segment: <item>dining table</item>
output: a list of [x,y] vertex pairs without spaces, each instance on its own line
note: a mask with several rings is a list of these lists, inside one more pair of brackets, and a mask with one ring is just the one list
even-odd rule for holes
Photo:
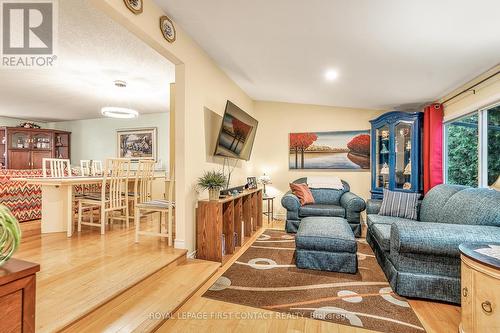
[[[73,189],[75,186],[97,184],[102,184],[104,176],[68,176],[66,177],[26,177],[12,178],[16,181],[23,181],[30,185],[37,185],[41,187],[42,197],[41,213],[42,217],[41,226],[41,233],[46,233],[67,232],[67,237],[71,237],[73,233],[73,227],[74,213],[73,204],[74,200]],[[166,174],[157,172],[154,176],[153,179],[168,178]],[[135,181],[135,176],[126,177],[130,183]]]

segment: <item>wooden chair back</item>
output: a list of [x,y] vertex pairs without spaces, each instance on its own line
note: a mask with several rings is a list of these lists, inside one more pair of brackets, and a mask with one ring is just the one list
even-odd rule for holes
[[[42,158],[42,167],[43,177],[49,177],[60,178],[72,176],[71,172],[70,159],[67,159]],[[50,167],[47,169],[47,165]]]
[[174,199],[175,191],[175,181],[173,169],[172,171],[168,178],[165,182],[165,199],[170,202],[175,202],[175,197]]
[[83,176],[91,176],[102,175],[103,173],[103,168],[102,161],[98,160],[81,160],[80,162],[81,174]]
[[151,200],[152,196],[153,188],[152,190],[153,184],[155,160],[139,160],[135,178],[134,187],[134,192],[136,203],[140,203],[145,202]]
[[112,209],[122,207],[126,205],[128,189],[128,180],[130,173],[130,166],[131,162],[130,159],[124,159],[119,158],[115,159],[106,159],[106,167],[103,179],[102,188],[101,187],[102,194],[101,196],[103,201],[108,196],[108,209]]

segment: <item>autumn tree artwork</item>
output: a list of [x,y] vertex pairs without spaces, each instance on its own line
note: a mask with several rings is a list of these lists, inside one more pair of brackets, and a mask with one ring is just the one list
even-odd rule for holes
[[221,133],[219,145],[224,149],[236,155],[240,154],[253,128],[252,126],[237,118],[232,115],[226,114],[223,120],[222,133]]
[[293,133],[289,133],[289,169],[351,169],[368,170],[370,166],[370,138],[369,131],[340,131],[338,132],[315,132]]

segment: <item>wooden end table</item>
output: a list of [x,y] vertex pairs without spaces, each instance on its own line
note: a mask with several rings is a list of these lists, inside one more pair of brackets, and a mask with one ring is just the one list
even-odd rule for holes
[[38,264],[12,258],[0,267],[0,332],[20,332],[27,333],[35,332],[35,301],[36,279],[36,273],[41,269]]
[[276,196],[263,195],[263,197],[262,197],[264,201],[267,201],[267,211],[263,213],[268,216],[268,223],[271,223],[269,222],[274,221],[274,198],[275,200]]
[[[500,332],[500,259],[491,256],[493,251],[500,251],[500,243],[466,243],[459,246],[461,257],[461,322],[459,330],[462,333],[487,333]],[[491,255],[487,255],[486,251],[490,252]]]

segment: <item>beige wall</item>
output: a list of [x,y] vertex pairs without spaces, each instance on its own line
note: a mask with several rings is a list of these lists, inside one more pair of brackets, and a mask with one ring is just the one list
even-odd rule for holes
[[[175,110],[175,141],[176,209],[176,247],[195,250],[195,207],[198,197],[194,185],[204,170],[221,168],[221,159],[215,160],[210,156],[208,139],[212,137],[213,128],[217,126],[217,117],[212,115],[222,115],[227,98],[232,101],[247,112],[253,115],[253,102],[213,61],[183,30],[180,26],[176,24],[177,39],[172,45],[164,39],[159,28],[159,17],[165,13],[151,0],[144,0],[144,12],[139,15],[134,15],[125,6],[123,0],[91,0],[94,5],[120,23],[176,65]],[[243,182],[246,176],[244,169],[246,162],[240,162],[234,172],[233,183]]]
[[[471,92],[467,92],[453,100],[445,104],[444,111],[445,121],[451,119],[461,116],[494,103],[500,101],[500,75],[498,75],[487,81],[475,88],[475,93]],[[479,81],[500,70],[500,65],[497,66],[464,85],[456,89],[451,93],[440,99],[441,102],[445,100]]]
[[332,107],[271,102],[255,102],[255,114],[259,122],[251,164],[248,172],[256,176],[261,176],[264,172],[273,178],[268,192],[279,195],[274,205],[283,215],[284,211],[280,203],[282,194],[287,191],[289,182],[301,177],[312,175],[335,175],[348,182],[353,192],[368,200],[369,196],[371,177],[369,171],[336,171],[288,170],[288,134],[292,132],[319,131],[330,131],[361,130],[370,129],[370,121],[386,111]]

